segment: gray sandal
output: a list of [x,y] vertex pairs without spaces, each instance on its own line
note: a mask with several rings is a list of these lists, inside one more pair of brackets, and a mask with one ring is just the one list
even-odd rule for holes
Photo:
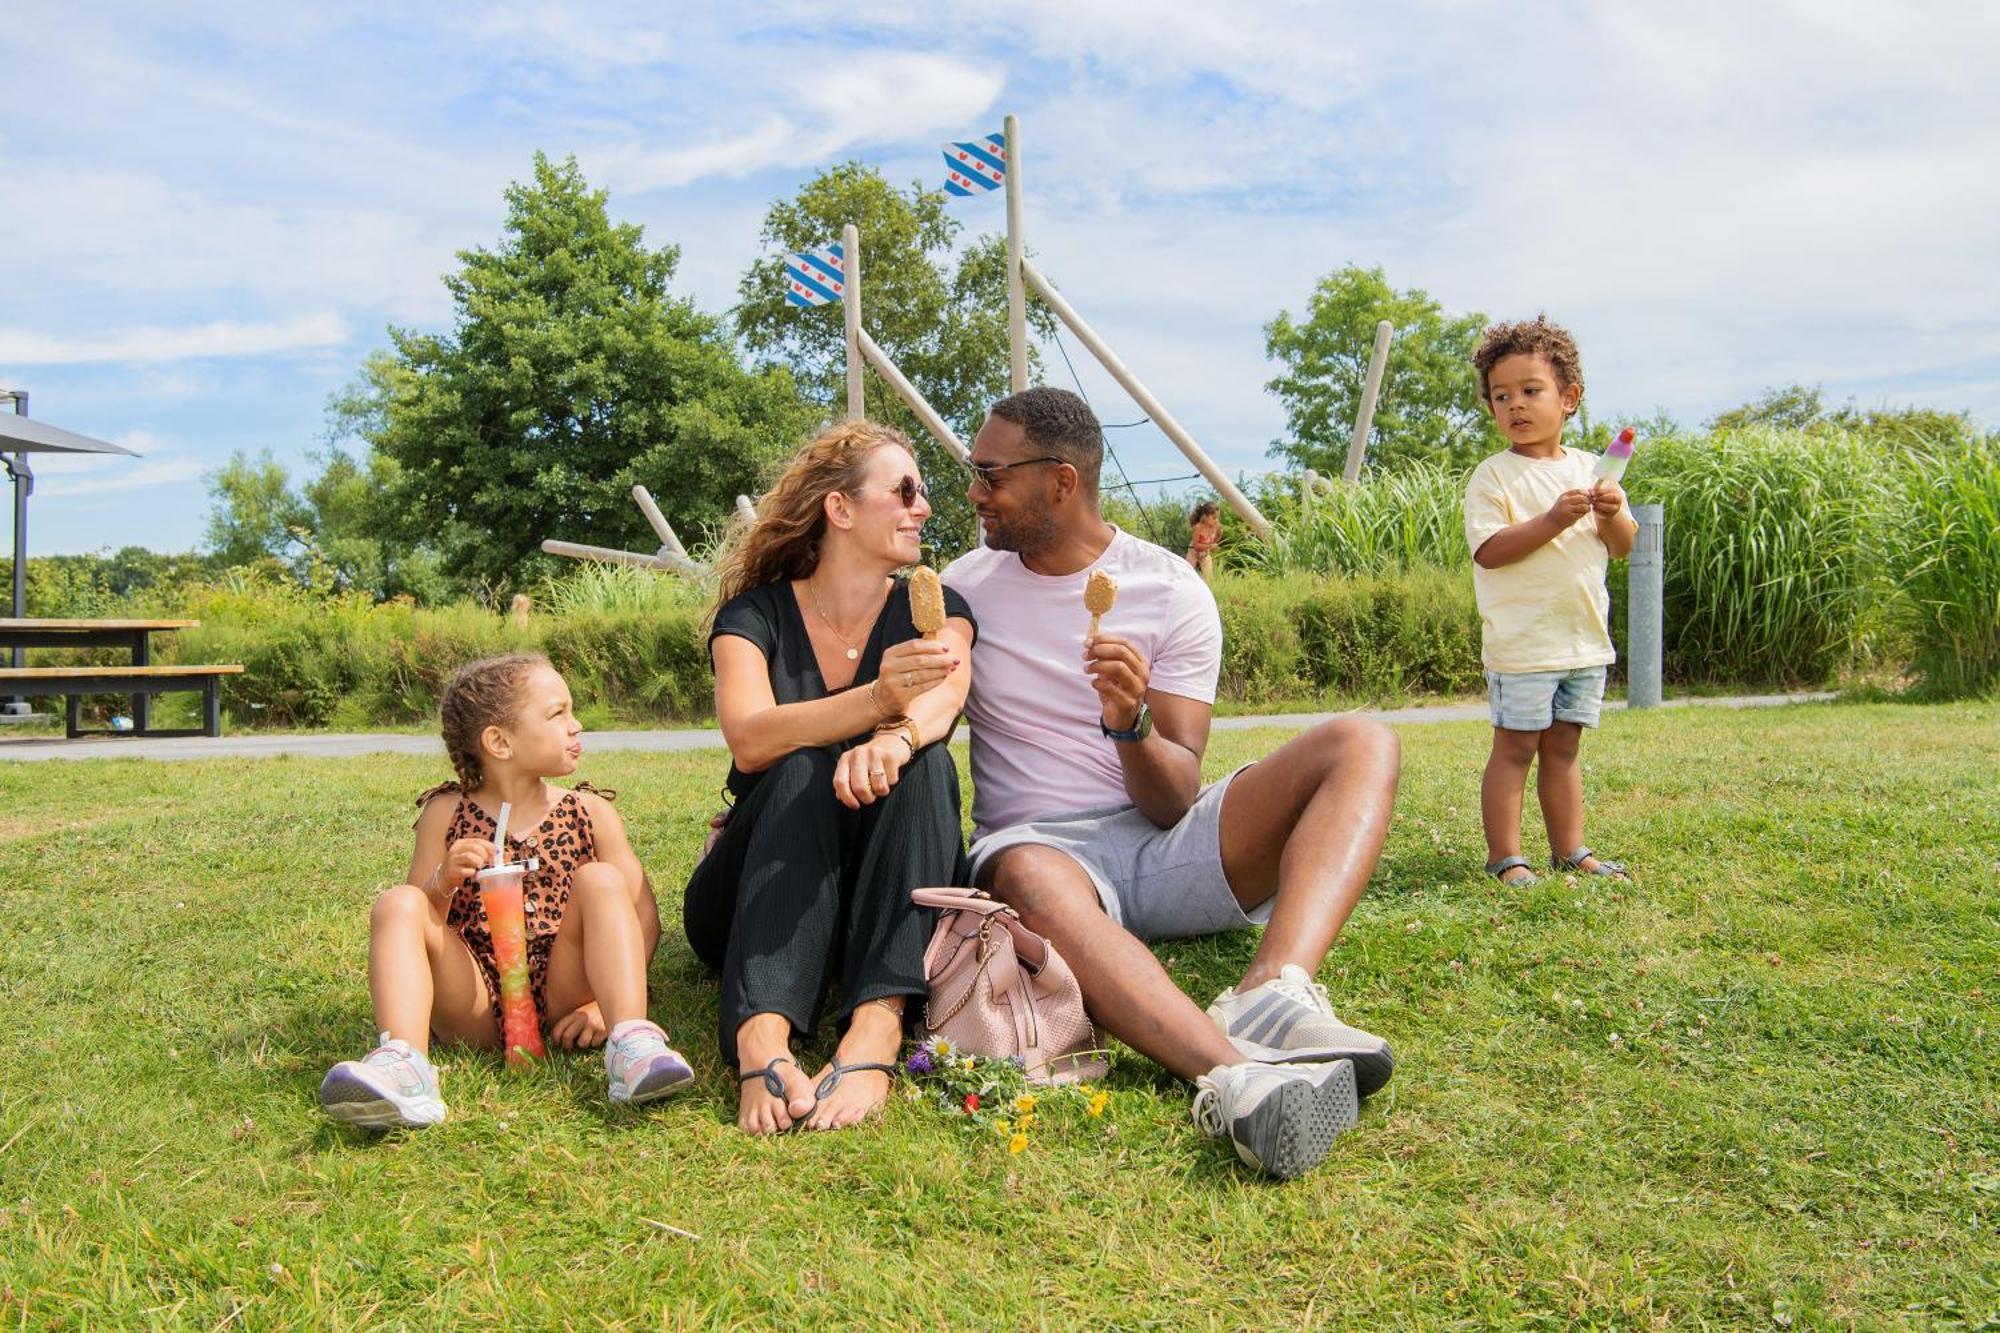
[[1585,845],[1566,856],[1553,856],[1551,865],[1558,872],[1573,872],[1626,881],[1631,880],[1625,864],[1598,858],[1595,866],[1587,868],[1582,865],[1583,861],[1595,858],[1595,853]]
[[[1533,883],[1539,876],[1535,873],[1532,865],[1526,858],[1516,855],[1486,864],[1484,868],[1486,874],[1496,877],[1502,884],[1513,886]],[[1528,871],[1526,878],[1508,878],[1508,872],[1516,868]]]

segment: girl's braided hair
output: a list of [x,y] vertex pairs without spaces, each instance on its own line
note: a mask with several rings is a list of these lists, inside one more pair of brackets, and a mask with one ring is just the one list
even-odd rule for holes
[[520,706],[527,677],[534,668],[551,666],[542,654],[516,653],[480,660],[459,668],[445,689],[440,705],[442,738],[461,785],[469,793],[483,782],[483,752],[479,739],[487,726],[507,726]]

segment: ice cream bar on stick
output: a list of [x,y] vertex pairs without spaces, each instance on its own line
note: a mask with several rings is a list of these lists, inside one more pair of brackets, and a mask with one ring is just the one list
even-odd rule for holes
[[1100,631],[1101,617],[1110,612],[1115,602],[1117,587],[1116,580],[1104,570],[1100,569],[1092,572],[1085,586],[1084,597],[1085,606],[1091,617],[1087,638],[1087,642],[1096,638]]
[[1594,480],[1619,483],[1632,456],[1635,436],[1633,427],[1625,427],[1606,449],[1594,468]]
[[912,618],[915,627],[925,640],[933,640],[945,625],[946,613],[942,586],[937,572],[927,566],[918,566],[910,575],[908,584]]

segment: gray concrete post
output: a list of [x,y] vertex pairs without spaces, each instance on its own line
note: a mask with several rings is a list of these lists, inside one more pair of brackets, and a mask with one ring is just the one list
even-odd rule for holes
[[1664,507],[1660,504],[1639,504],[1631,507],[1639,528],[1628,562],[1628,658],[1627,662],[1628,708],[1658,708],[1662,699],[1663,620],[1663,537]]

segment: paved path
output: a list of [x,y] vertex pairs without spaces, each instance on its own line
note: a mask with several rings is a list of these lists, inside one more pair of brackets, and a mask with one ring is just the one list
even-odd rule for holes
[[[443,746],[437,736],[382,733],[241,735],[220,737],[99,739],[9,738],[0,732],[0,761],[75,760],[101,758],[195,759],[260,758],[287,755],[306,757],[349,757],[380,753],[441,756]],[[709,729],[684,730],[594,731],[586,733],[586,751],[686,751],[722,747],[720,731]],[[1385,710],[1352,710],[1354,714],[1396,725],[1485,720],[1489,715],[1485,703],[1468,703]],[[1695,707],[1752,708],[1826,701],[1836,696],[1825,691],[1771,695],[1684,698],[1665,701],[1666,708]],[[1344,713],[1308,713],[1225,717],[1214,720],[1215,730],[1234,730],[1264,727],[1299,729]],[[1607,703],[1607,711],[1624,709],[1624,702]]]

